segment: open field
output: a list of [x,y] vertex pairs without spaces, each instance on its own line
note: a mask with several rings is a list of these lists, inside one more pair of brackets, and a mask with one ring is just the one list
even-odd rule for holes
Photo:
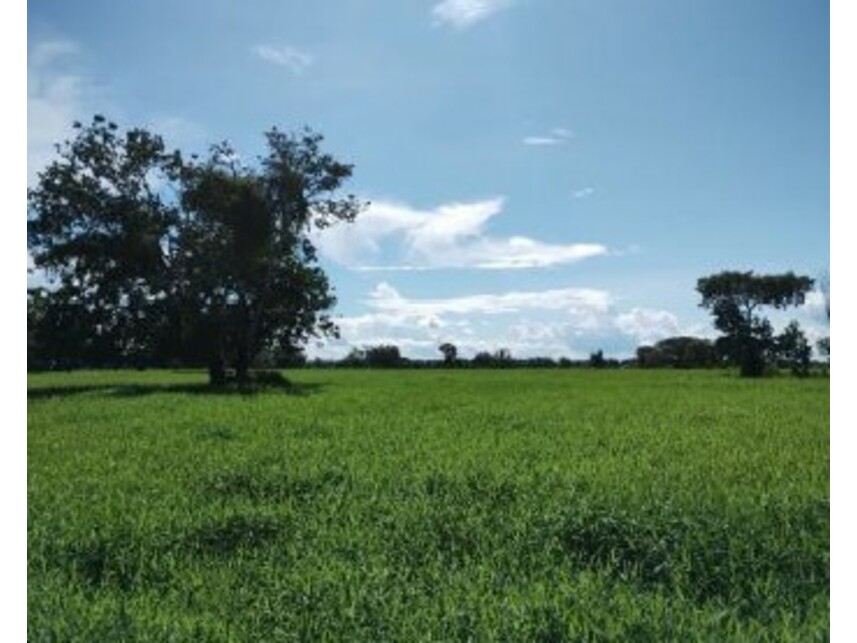
[[749,381],[721,372],[639,371],[304,371],[289,373],[293,387],[248,395],[208,393],[201,372],[113,372],[29,375],[28,476],[29,638],[35,641],[505,640],[510,641],[827,640],[829,614],[829,379],[784,377]]

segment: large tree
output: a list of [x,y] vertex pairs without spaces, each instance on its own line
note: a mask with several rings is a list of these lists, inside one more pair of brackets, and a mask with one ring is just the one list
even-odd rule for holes
[[116,125],[97,115],[90,126],[76,125],[76,137],[57,147],[59,158],[40,173],[37,186],[28,192],[28,244],[36,266],[46,271],[54,283],[48,298],[69,315],[123,358],[135,353],[208,365],[213,383],[223,382],[230,366],[243,381],[255,357],[262,349],[290,349],[316,334],[335,333],[335,327],[325,312],[335,303],[327,277],[317,264],[311,232],[339,221],[352,221],[362,205],[352,196],[338,193],[353,168],[320,151],[321,136],[308,130],[291,135],[274,129],[266,133],[268,153],[252,165],[244,164],[228,144],[215,145],[206,159],[184,158],[179,151],[167,150],[161,137],[138,127],[122,133]]
[[726,271],[698,279],[697,290],[703,298],[699,306],[710,309],[714,317],[715,327],[724,334],[717,342],[718,350],[739,366],[743,376],[760,376],[776,356],[777,345],[770,322],[759,314],[760,308],[765,306],[780,309],[803,304],[807,292],[813,287],[813,280],[805,276],[798,276],[791,272],[774,275],[757,275],[752,272]]

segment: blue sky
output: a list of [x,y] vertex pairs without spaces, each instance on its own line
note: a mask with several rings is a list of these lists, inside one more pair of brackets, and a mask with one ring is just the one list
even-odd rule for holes
[[[310,3],[149,0],[144,3],[28,2],[28,175],[30,182],[73,120],[101,111],[124,125],[147,124],[185,150],[228,138],[247,158],[262,151],[262,132],[274,125],[286,130],[308,125],[325,135],[327,149],[356,167],[349,189],[373,203],[354,225],[332,230],[317,241],[340,302],[336,309],[344,339],[311,348],[315,354],[340,355],[351,347],[395,341],[407,355],[439,357],[437,344],[453,340],[465,355],[506,346],[513,354],[583,357],[598,347],[615,356],[630,355],[638,344],[677,334],[714,335],[708,314],[697,307],[696,278],[723,269],[800,272],[816,277],[829,267],[829,16],[827,3],[798,0],[611,0],[327,0]],[[797,317],[813,337],[828,333],[817,296],[804,309],[776,316],[778,323]]]

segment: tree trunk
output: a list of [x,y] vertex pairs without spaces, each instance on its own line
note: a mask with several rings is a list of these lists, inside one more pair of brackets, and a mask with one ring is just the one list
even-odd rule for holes
[[212,359],[209,365],[209,384],[212,386],[223,386],[226,382],[226,372],[224,362],[221,356],[218,356]]
[[235,365],[236,371],[236,379],[239,384],[243,385],[249,382],[249,360],[246,353],[242,347],[239,351],[238,358]]
[[239,384],[245,384],[249,382],[249,373],[252,357],[252,323],[250,309],[245,295],[241,294],[239,299],[241,311],[241,327],[238,333],[238,338],[236,368],[236,378]]
[[741,360],[740,369],[741,377],[760,377],[764,375],[766,366],[764,356],[760,348],[752,346],[745,347]]

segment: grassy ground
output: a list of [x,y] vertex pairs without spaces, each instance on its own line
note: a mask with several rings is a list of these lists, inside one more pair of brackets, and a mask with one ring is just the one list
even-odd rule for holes
[[634,371],[467,371],[303,371],[288,374],[295,386],[247,396],[206,392],[203,374],[188,372],[116,372],[30,375],[28,406],[28,637],[34,641],[504,640],[509,641],[827,641],[829,609],[829,380],[780,378],[749,382],[720,372]]

